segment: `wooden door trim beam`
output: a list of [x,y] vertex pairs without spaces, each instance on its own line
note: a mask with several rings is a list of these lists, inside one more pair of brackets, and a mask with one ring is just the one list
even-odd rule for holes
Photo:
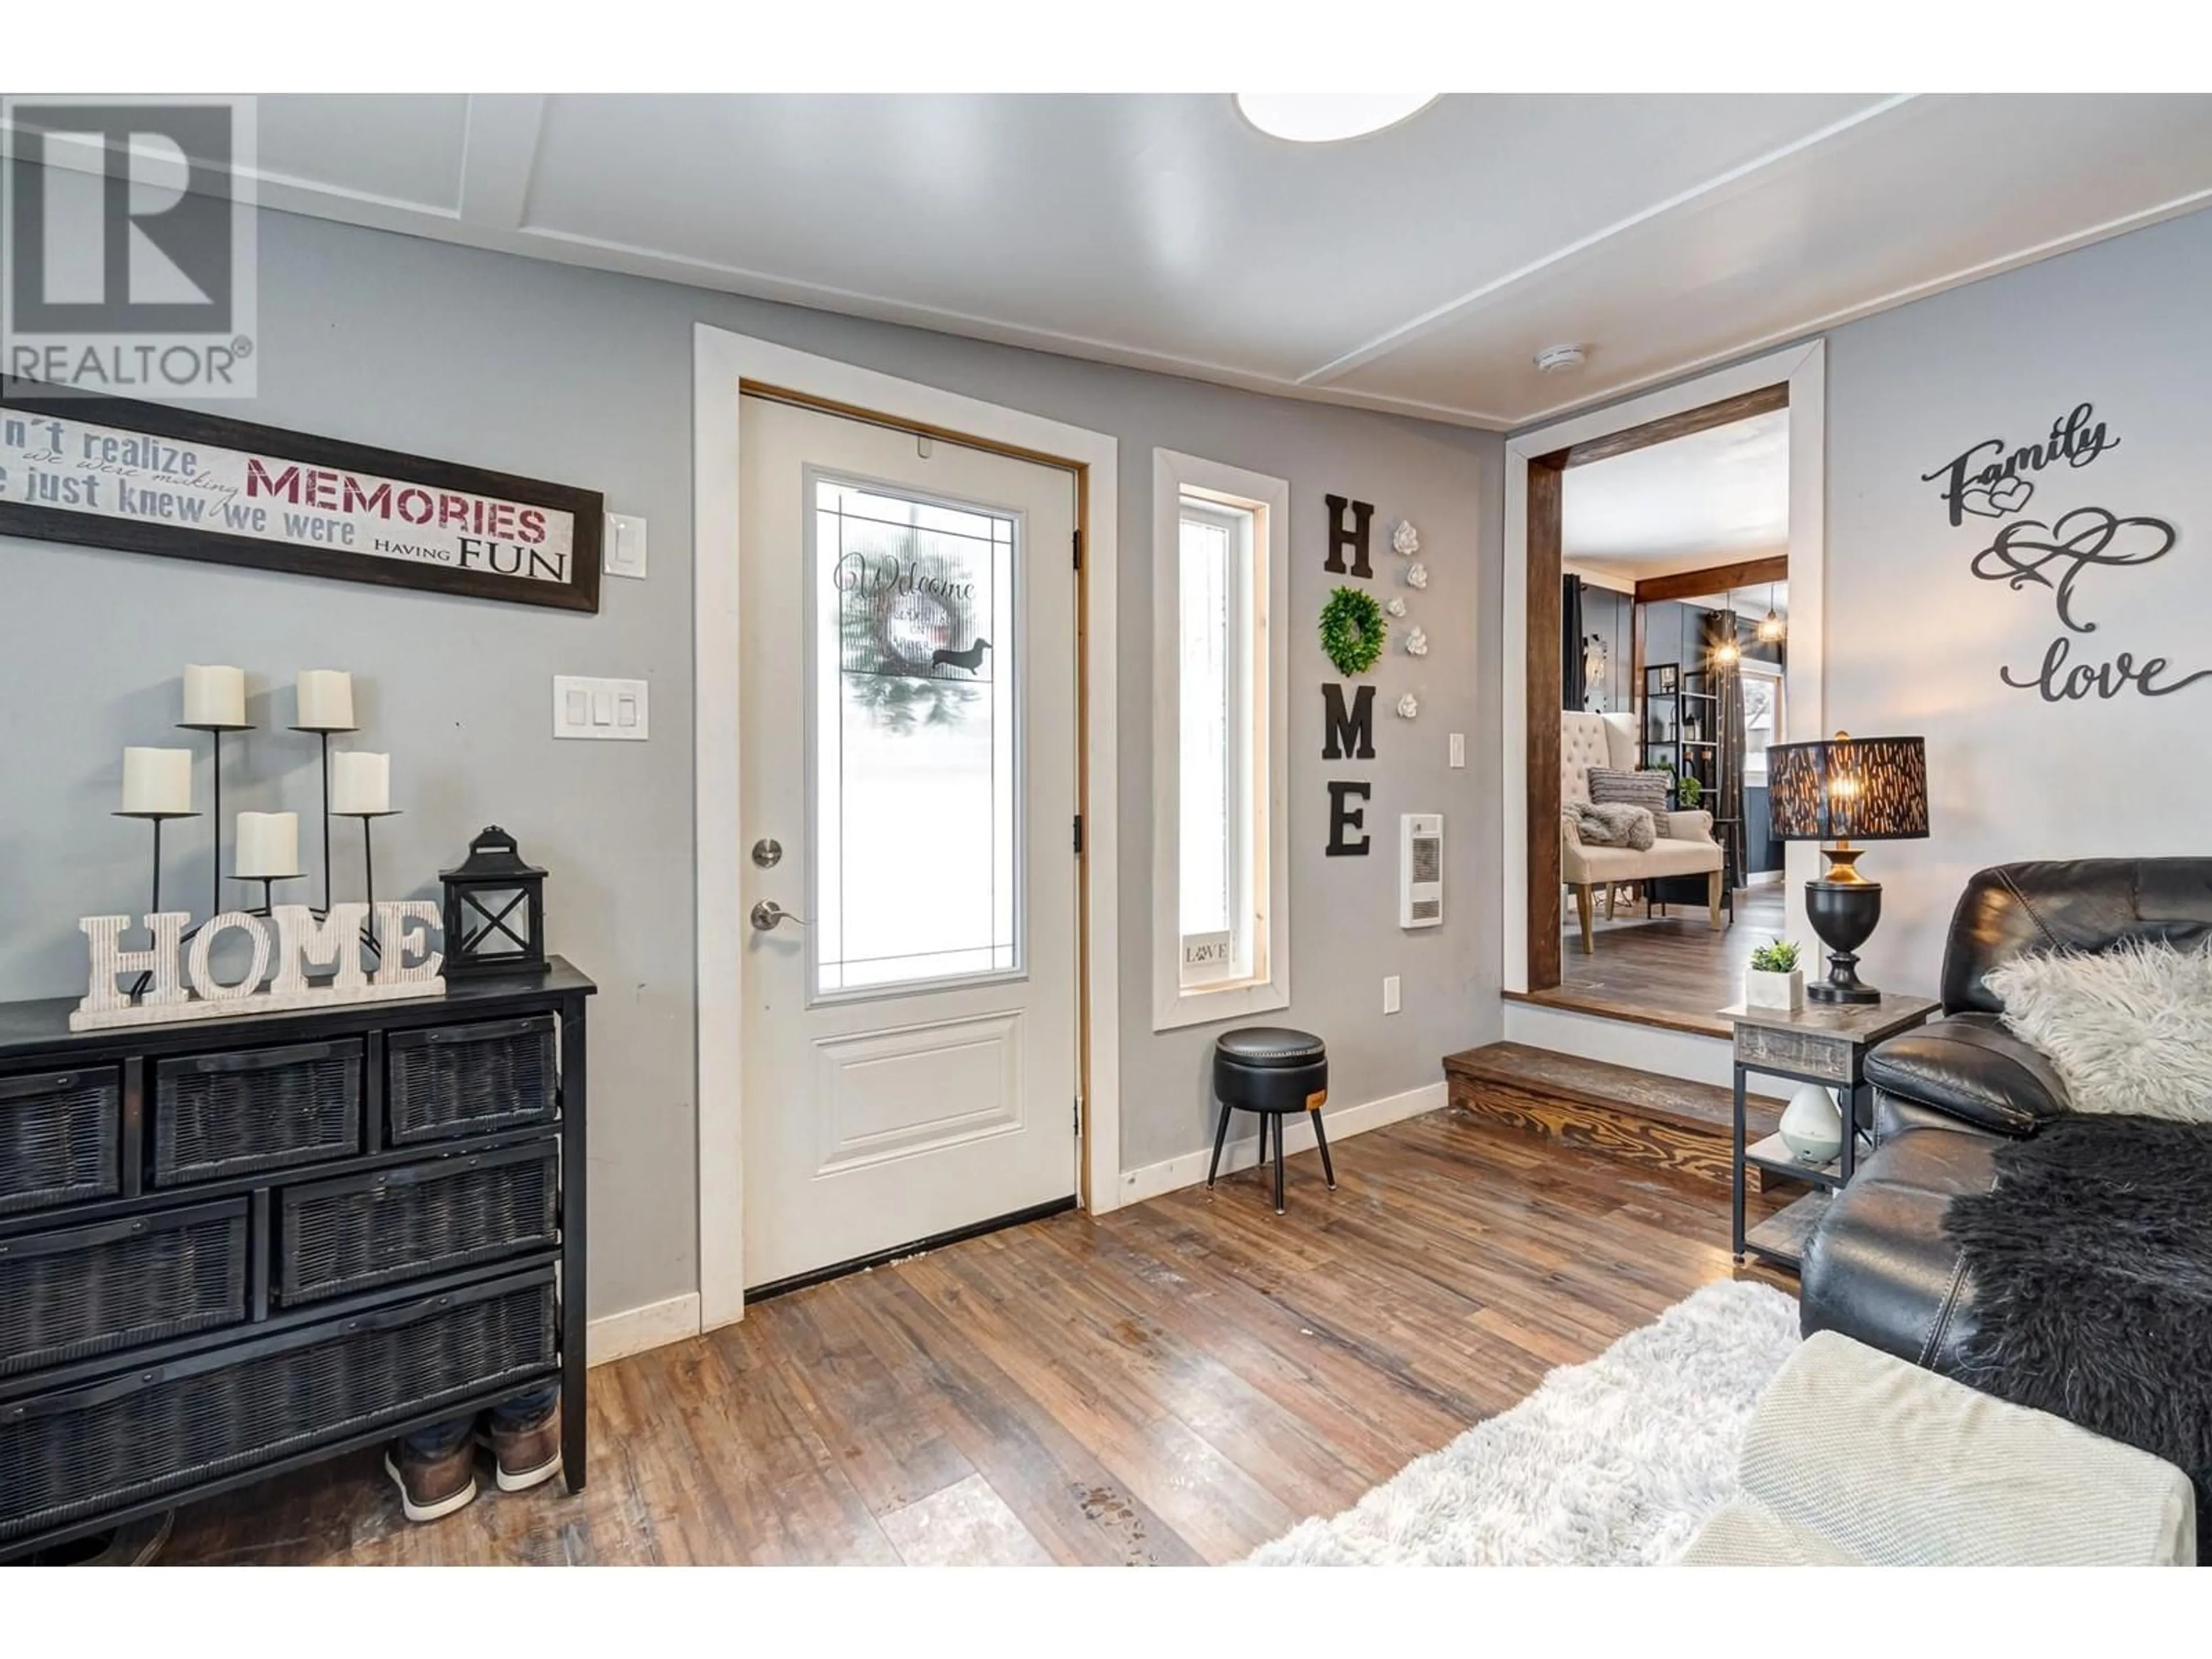
[[1787,582],[1789,579],[1789,556],[1785,554],[1638,580],[1634,586],[1633,599],[1638,605],[1723,593],[1732,588]]
[[1789,407],[1789,389],[1786,380],[1573,445],[1561,452],[1565,467],[1578,466],[1608,459]]

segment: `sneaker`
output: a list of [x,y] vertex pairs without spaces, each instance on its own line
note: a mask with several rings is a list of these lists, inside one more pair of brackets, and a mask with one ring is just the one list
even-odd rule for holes
[[503,1428],[495,1417],[483,1440],[494,1454],[499,1490],[514,1493],[530,1489],[551,1479],[562,1468],[560,1408],[557,1402],[543,1419],[534,1426]]
[[466,1441],[442,1458],[424,1458],[410,1452],[404,1441],[387,1447],[384,1460],[385,1470],[400,1491],[405,1518],[413,1523],[438,1520],[466,1506],[477,1497],[478,1490],[474,1470],[474,1448]]

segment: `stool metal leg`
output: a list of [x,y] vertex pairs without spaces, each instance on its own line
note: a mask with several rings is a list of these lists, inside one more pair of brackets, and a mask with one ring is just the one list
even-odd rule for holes
[[1274,1120],[1274,1212],[1279,1215],[1285,1212],[1285,1114],[1271,1114]]
[[1330,1152],[1322,1123],[1322,1115],[1318,1109],[1309,1113],[1315,1131],[1328,1188],[1333,1192],[1336,1187]]
[[1224,1152],[1228,1128],[1233,1109],[1224,1102],[1220,1108],[1220,1115],[1217,1134],[1206,1184],[1209,1189],[1214,1186],[1219,1164]]

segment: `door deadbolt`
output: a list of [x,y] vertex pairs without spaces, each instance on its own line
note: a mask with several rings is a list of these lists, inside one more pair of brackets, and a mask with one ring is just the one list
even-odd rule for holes
[[755,842],[750,852],[751,860],[759,868],[772,868],[780,862],[783,854],[783,850],[779,842],[772,838],[763,838]]

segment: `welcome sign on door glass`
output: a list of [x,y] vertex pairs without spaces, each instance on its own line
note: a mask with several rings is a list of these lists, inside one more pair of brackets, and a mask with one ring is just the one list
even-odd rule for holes
[[816,994],[873,991],[1017,971],[1021,966],[1018,927],[1021,858],[1015,587],[1017,520],[1005,514],[824,479],[815,480],[811,557],[815,635],[810,688]]

